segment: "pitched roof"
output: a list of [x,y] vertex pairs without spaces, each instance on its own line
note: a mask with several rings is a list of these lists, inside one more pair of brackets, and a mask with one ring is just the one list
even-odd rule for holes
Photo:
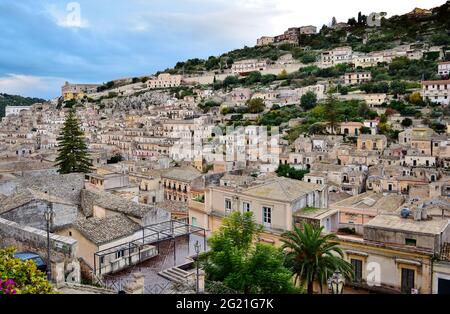
[[8,196],[2,199],[0,207],[0,214],[3,214],[28,203],[35,200],[39,200],[54,203],[73,205],[70,201],[62,199],[62,198],[46,193],[45,193],[28,188],[21,191],[10,196]]
[[140,229],[140,226],[124,215],[120,214],[117,215],[109,216],[105,218],[97,218],[95,217],[86,219],[82,218],[78,219],[73,225],[73,227],[86,237],[90,241],[97,245],[101,245],[133,234]]
[[163,173],[161,176],[165,178],[177,180],[182,181],[191,181],[201,176],[202,176],[201,172],[194,168],[189,166],[190,167],[178,167],[172,168]]
[[450,80],[436,80],[432,81],[422,81],[421,83],[424,85],[431,85],[440,84],[438,85],[445,84],[450,84]]
[[256,197],[261,197],[268,198],[280,201],[286,201],[291,202],[296,200],[300,197],[308,193],[318,190],[322,190],[325,186],[287,178],[282,177],[278,177],[267,181],[260,185],[246,189],[241,193],[243,194]]
[[89,207],[95,205],[115,212],[120,213],[137,218],[143,218],[145,214],[153,210],[158,210],[152,206],[141,204],[139,204],[121,197],[107,192],[104,192],[85,189],[81,191],[82,199],[82,206],[85,213],[91,211]]

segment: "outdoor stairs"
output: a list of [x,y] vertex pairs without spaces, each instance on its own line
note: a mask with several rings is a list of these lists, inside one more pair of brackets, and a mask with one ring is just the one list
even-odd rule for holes
[[173,268],[166,269],[160,272],[159,271],[159,275],[173,282],[179,283],[182,284],[187,284],[190,278],[191,276],[192,278],[192,273],[190,273],[177,267],[173,267]]

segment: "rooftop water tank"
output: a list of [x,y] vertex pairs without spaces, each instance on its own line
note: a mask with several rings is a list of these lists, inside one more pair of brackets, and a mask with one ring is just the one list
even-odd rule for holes
[[402,212],[400,213],[402,218],[408,218],[411,213],[410,209],[408,208],[404,208],[400,211]]

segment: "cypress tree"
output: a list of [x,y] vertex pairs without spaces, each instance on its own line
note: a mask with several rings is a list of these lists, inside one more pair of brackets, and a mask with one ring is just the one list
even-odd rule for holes
[[76,173],[86,173],[91,172],[92,165],[89,159],[87,145],[84,139],[84,134],[75,115],[75,111],[72,108],[67,115],[64,125],[58,138],[58,156],[56,159],[57,165],[59,168],[58,172],[61,174]]

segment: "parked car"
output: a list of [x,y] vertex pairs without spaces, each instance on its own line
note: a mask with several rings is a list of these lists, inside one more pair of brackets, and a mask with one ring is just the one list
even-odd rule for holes
[[47,269],[47,267],[46,263],[41,256],[35,253],[29,252],[19,252],[14,254],[14,257],[22,260],[23,261],[31,260],[36,264],[38,269],[43,272],[46,273]]

